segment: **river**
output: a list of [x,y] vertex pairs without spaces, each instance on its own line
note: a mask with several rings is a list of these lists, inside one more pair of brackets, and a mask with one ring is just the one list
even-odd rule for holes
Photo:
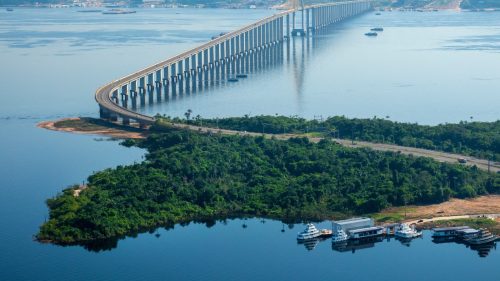
[[[36,123],[49,119],[76,116],[98,116],[93,94],[98,86],[205,41],[215,34],[228,31],[273,13],[269,10],[153,9],[139,9],[137,14],[114,16],[77,12],[71,9],[17,9],[13,12],[0,11],[0,75],[2,84],[0,110],[0,223],[0,280],[297,280],[301,279],[384,280],[395,278],[437,280],[469,280],[480,276],[485,280],[496,280],[500,273],[500,254],[494,247],[485,258],[461,244],[432,244],[429,231],[408,246],[394,240],[375,243],[374,247],[344,252],[334,250],[329,240],[323,241],[310,250],[295,241],[295,234],[305,226],[296,224],[292,229],[278,221],[254,219],[218,222],[214,225],[192,224],[140,234],[91,250],[79,246],[63,247],[33,242],[32,237],[48,215],[44,201],[60,192],[66,186],[84,181],[93,171],[142,160],[144,150],[121,147],[117,142],[93,136],[46,131],[35,127]],[[302,41],[295,40],[295,53],[281,65],[252,74],[246,80],[190,95],[142,109],[146,112],[180,116],[188,109],[204,117],[213,117],[269,114],[300,115],[308,118],[344,115],[351,117],[386,117],[392,120],[433,124],[466,120],[492,121],[500,117],[500,107],[498,62],[500,57],[500,13],[471,13],[443,12],[429,13],[393,12],[380,15],[367,14],[339,25],[310,42],[310,48],[302,49]],[[362,34],[374,26],[382,26],[386,29],[376,38],[367,38]],[[319,226],[329,227],[328,221]]]

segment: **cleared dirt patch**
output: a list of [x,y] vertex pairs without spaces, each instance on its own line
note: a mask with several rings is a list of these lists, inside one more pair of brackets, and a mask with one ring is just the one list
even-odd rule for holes
[[[438,204],[423,206],[408,206],[406,209],[406,219],[428,218],[433,217],[456,216],[460,215],[483,214],[487,214],[500,213],[500,195],[491,195],[487,196],[483,196],[472,199],[452,199],[449,201]],[[379,215],[382,216],[396,216],[394,215],[404,216],[405,207],[398,207],[396,208],[390,208],[382,211]]]

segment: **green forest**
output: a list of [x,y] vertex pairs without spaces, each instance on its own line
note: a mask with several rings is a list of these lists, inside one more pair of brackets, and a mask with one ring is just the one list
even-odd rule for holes
[[350,119],[342,116],[330,117],[322,121],[318,120],[308,120],[300,117],[270,116],[250,116],[216,119],[203,119],[199,116],[193,117],[191,113],[186,119],[174,118],[174,122],[187,122],[191,124],[209,126],[216,128],[220,128],[252,132],[281,134],[282,133],[295,133],[299,134],[317,132],[318,136],[333,137],[395,144],[405,146],[421,148],[474,156],[485,159],[500,161],[500,120],[493,122],[467,122],[463,121],[457,124],[442,124],[434,126],[421,125],[414,123],[406,123],[396,122],[381,118],[363,119],[354,118]]
[[148,151],[143,162],[97,172],[88,177],[88,187],[77,196],[73,194],[74,187],[69,187],[53,198],[47,200],[50,218],[40,227],[37,240],[65,244],[80,243],[116,237],[158,226],[211,218],[222,218],[231,216],[256,216],[298,221],[317,220],[377,212],[386,207],[410,204],[427,204],[445,201],[452,197],[466,198],[484,194],[500,193],[500,175],[481,171],[474,167],[439,163],[431,159],[363,149],[346,148],[326,139],[316,143],[309,142],[308,138],[295,138],[285,141],[260,137],[219,135],[172,129],[162,126],[153,126],[149,137],[144,140],[127,140],[123,144],[127,146],[138,146]]

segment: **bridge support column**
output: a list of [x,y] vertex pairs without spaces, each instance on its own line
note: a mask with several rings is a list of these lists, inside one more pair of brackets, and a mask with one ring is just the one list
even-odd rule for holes
[[176,90],[177,79],[176,70],[176,64],[174,63],[170,65],[170,73],[171,77],[170,82],[172,95],[175,95],[177,93]]
[[165,99],[168,99],[169,95],[169,83],[170,85],[169,78],[169,68],[168,66],[164,66],[163,69],[162,77],[162,81],[164,92]]
[[288,13],[286,16],[286,37],[289,41],[290,35],[290,16]]
[[157,101],[161,101],[161,93],[162,83],[161,70],[157,70],[155,73],[155,84],[157,97]]
[[306,25],[305,29],[306,35],[308,35],[310,28],[310,24],[309,19],[310,9],[306,9]]
[[210,83],[212,84],[214,83],[214,79],[215,61],[214,50],[214,46],[213,46],[209,48],[209,64],[210,79]]
[[217,82],[218,83],[220,79],[220,67],[221,69],[220,60],[220,44],[216,44],[215,47],[215,56],[214,61],[215,75],[215,79]]
[[127,85],[123,85],[121,88],[121,91],[120,96],[121,94],[122,107],[127,108],[128,106],[128,89]]
[[99,106],[99,115],[101,119],[105,119],[106,120],[110,119],[111,116],[108,110],[101,106]]
[[122,120],[123,125],[130,125],[130,119],[127,117],[123,117]]
[[209,51],[210,50],[206,49],[203,52],[203,72],[204,84],[207,85],[208,85],[209,81]]
[[177,81],[179,93],[182,93],[184,90],[184,84],[183,67],[183,61],[181,60],[177,62],[176,61],[177,67]]
[[157,97],[157,102],[161,102],[162,95],[161,94],[162,83],[161,80],[157,80],[156,82],[155,80],[155,86]]

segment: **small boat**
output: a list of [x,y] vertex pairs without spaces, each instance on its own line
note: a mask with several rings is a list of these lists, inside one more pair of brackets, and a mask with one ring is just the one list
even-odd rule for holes
[[83,13],[98,13],[102,12],[102,10],[96,9],[89,9],[85,10],[79,10],[76,12]]
[[236,78],[246,78],[249,76],[246,74],[240,74],[236,75]]
[[472,245],[477,245],[489,243],[498,240],[498,236],[495,235],[486,229],[480,229],[478,234],[475,236],[463,239],[466,240],[464,241]]
[[374,14],[376,15],[380,15],[382,14],[378,12],[376,13]]
[[372,28],[369,30],[373,31],[380,32],[385,30],[381,27],[374,27],[376,28]]
[[374,37],[378,35],[377,32],[369,32],[364,34],[365,36]]
[[331,237],[333,233],[332,230],[326,229],[321,229],[320,231],[320,235],[319,237],[323,238],[327,238]]
[[349,237],[342,228],[343,227],[338,227],[335,232],[332,236],[332,243],[341,243],[346,241],[350,238]]
[[13,8],[6,8],[6,11],[10,12],[14,11]]
[[304,231],[300,232],[297,236],[297,240],[302,241],[317,238],[321,235],[320,231],[311,223],[309,223]]
[[240,81],[236,78],[228,78],[228,82],[237,82]]
[[104,11],[103,10],[102,14],[132,14],[137,12],[133,10],[117,9],[112,9]]
[[411,227],[407,224],[406,223],[402,223],[399,228],[399,229],[395,231],[394,235],[397,237],[404,238],[413,238],[418,237],[422,235],[422,232],[420,232]]

